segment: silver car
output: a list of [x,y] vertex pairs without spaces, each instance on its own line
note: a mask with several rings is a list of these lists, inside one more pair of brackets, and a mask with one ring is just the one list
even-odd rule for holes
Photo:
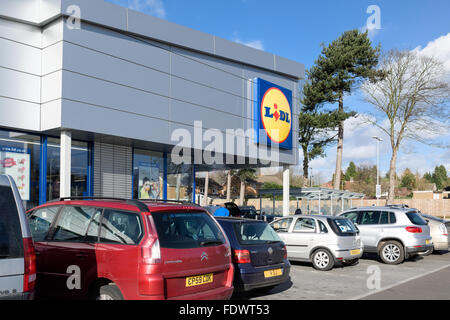
[[426,222],[415,209],[392,206],[378,207],[367,207],[353,208],[340,214],[341,217],[345,217],[349,219],[356,225],[360,232],[365,252],[370,252],[377,253],[383,262],[387,264],[400,264],[406,259],[419,253],[428,251],[433,245],[429,227]]
[[290,260],[297,261],[312,262],[314,268],[318,270],[325,271],[332,269],[338,261],[345,265],[356,265],[363,253],[363,248],[358,229],[348,219],[331,216],[321,216],[295,215],[295,216],[278,219],[270,223],[273,229],[278,233],[280,237],[286,245],[288,258]]
[[33,242],[31,236],[30,230],[23,206],[22,201],[16,186],[12,178],[6,175],[0,175],[0,300],[9,299],[19,300],[24,299],[32,299],[34,296],[34,289],[36,277],[36,267],[35,263],[36,259]]
[[433,216],[421,213],[422,217],[427,221],[430,228],[430,232],[433,242],[433,247],[428,251],[423,254],[428,255],[435,251],[447,251],[449,248],[449,239],[448,232],[450,228],[450,222],[444,220]]

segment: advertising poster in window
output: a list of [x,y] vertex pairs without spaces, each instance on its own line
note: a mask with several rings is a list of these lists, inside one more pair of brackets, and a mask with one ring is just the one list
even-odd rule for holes
[[139,174],[139,199],[160,199],[162,195],[162,183],[160,175],[160,170],[161,164],[157,160],[150,162],[138,162]]
[[12,147],[0,147],[0,174],[4,174],[9,175],[13,178],[16,184],[22,199],[26,201],[30,199],[30,154],[24,149]]

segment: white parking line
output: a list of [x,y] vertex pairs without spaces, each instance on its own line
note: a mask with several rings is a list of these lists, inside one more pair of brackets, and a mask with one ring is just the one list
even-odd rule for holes
[[378,293],[385,291],[403,284],[412,281],[426,276],[440,271],[449,267],[450,267],[450,263],[439,268],[414,277],[409,278],[389,286],[376,290],[348,299],[349,300],[359,300]]

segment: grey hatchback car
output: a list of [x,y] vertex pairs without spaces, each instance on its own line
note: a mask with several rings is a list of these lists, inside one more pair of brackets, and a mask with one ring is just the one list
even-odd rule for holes
[[425,252],[433,247],[432,239],[430,235],[430,229],[426,222],[415,209],[392,206],[378,207],[373,206],[371,207],[365,207],[353,208],[340,214],[341,217],[345,217],[349,219],[357,226],[360,231],[365,252],[377,253],[383,262],[387,264],[400,264],[406,259],[421,252]]
[[332,269],[336,263],[340,262],[345,265],[356,265],[363,253],[363,249],[358,229],[354,226],[352,222],[345,218],[332,216],[314,215],[296,215],[275,220],[270,224],[286,245],[288,258],[289,260],[298,261],[311,262],[314,268],[321,271],[327,271]]
[[0,175],[0,300],[26,300],[34,298],[34,289],[36,277],[36,259],[34,246],[30,230],[23,206],[21,198],[13,179],[7,175]]

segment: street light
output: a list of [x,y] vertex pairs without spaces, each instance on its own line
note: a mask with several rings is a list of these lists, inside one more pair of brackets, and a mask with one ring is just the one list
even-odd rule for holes
[[379,199],[381,196],[381,188],[379,178],[380,174],[379,173],[379,143],[384,140],[383,139],[377,136],[372,136],[373,139],[377,140],[377,165],[376,163],[377,169],[377,184],[376,189],[377,207],[379,204]]

